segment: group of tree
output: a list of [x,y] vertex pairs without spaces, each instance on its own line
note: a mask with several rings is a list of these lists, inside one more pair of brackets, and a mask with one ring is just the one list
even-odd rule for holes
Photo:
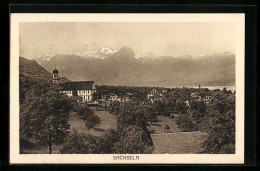
[[[175,120],[176,124],[184,131],[194,131],[199,130],[207,133],[207,136],[203,146],[205,150],[205,153],[235,153],[235,94],[225,88],[222,90],[217,89],[215,90],[202,89],[184,88],[176,88],[169,91],[167,97],[162,98],[162,100],[152,103],[153,110],[157,112],[157,115],[164,115],[166,116],[173,112],[181,114]],[[203,98],[208,95],[212,95],[214,97],[211,103],[207,104],[203,101],[193,100],[190,96],[192,92],[197,92]],[[187,100],[191,103],[189,107],[184,104],[185,100]]]
[[101,123],[101,121],[98,115],[94,114],[94,113],[89,107],[83,106],[78,106],[77,112],[76,110],[78,116],[82,119],[84,120],[86,128],[89,129],[94,128]]
[[[65,154],[72,153],[87,153],[110,154],[141,154],[152,153],[154,149],[153,143],[148,127],[149,114],[151,110],[151,106],[145,106],[141,105],[133,104],[135,102],[129,102],[121,105],[119,110],[116,113],[117,118],[118,118],[116,127],[111,129],[102,136],[98,137],[94,136],[81,134],[74,131],[66,140],[66,142],[60,152]],[[76,148],[79,147],[80,149]]]
[[[52,149],[53,145],[62,144],[69,132],[70,126],[68,122],[69,116],[69,112],[72,108],[71,101],[67,96],[60,93],[57,90],[53,89],[48,90],[47,92],[40,95],[36,95],[36,90],[32,89],[27,92],[24,101],[21,105],[20,110],[20,140],[25,141],[32,142],[41,146],[49,146],[49,153],[52,153]],[[21,151],[23,148],[21,145]]]
[[206,105],[203,101],[194,101],[190,103],[190,107],[191,115],[181,115],[180,118],[176,119],[176,123],[184,130],[189,131],[199,130],[207,133],[206,138],[202,145],[204,149],[204,153],[213,153],[211,154],[225,153],[229,154],[231,153],[235,153],[235,94],[230,91],[223,89],[223,91],[219,90],[215,90],[211,92],[214,98],[210,103]]
[[207,123],[207,136],[205,141],[203,145],[205,149],[205,153],[226,153],[228,154],[235,153],[235,124],[235,95],[230,95],[229,93],[225,92],[220,92],[216,93],[213,101],[207,108],[207,113],[206,117]]
[[23,153],[25,148],[40,147],[45,146],[49,148],[49,153],[52,153],[52,149],[53,145],[58,144],[62,144],[69,132],[70,126],[68,122],[69,112],[72,108],[73,100],[67,96],[63,94],[59,93],[59,87],[55,86],[52,82],[52,75],[48,72],[35,61],[33,60],[28,60],[24,58],[20,57],[19,60],[19,99],[20,109],[19,116],[20,122],[19,126],[20,132],[20,152]]
[[151,153],[153,149],[153,143],[148,127],[148,122],[153,122],[156,118],[156,114],[152,114],[153,111],[151,106],[147,105],[144,105],[137,102],[129,102],[121,105],[119,110],[116,113],[117,119],[118,117],[116,131],[118,135],[117,136],[115,144],[114,142],[113,152],[118,153]]

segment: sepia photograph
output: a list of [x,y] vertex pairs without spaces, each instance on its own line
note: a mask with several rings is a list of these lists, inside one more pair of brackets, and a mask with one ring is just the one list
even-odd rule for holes
[[243,104],[244,74],[244,14],[238,14],[86,14],[12,14],[11,35],[11,64],[10,143],[11,160],[15,163],[170,163],[243,163],[244,108]]

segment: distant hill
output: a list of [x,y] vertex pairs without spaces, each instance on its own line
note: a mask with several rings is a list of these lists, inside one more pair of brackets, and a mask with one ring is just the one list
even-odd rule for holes
[[56,64],[61,76],[64,76],[73,81],[80,80],[93,80],[98,84],[116,85],[139,86],[162,86],[166,87],[183,86],[198,86],[198,84],[205,86],[223,86],[221,85],[231,86],[235,84],[235,55],[231,53],[224,53],[220,54],[214,53],[198,57],[194,57],[187,55],[179,57],[173,57],[169,56],[160,58],[141,57],[137,59],[135,54],[131,48],[124,47],[105,59],[85,58],[75,55],[57,55],[53,57],[48,61],[44,61],[40,64],[48,71],[51,72]]
[[48,79],[52,79],[52,75],[41,66],[34,60],[29,60],[22,57],[20,57],[19,60],[19,71],[20,75],[24,75],[26,74],[28,76],[33,76],[37,78],[41,77],[44,78]]
[[[41,66],[34,60],[29,60],[22,57],[20,57],[19,60],[19,80],[20,98],[20,102],[22,102],[26,94],[29,90],[34,89],[38,92],[40,92],[44,91],[47,87],[51,86],[52,82],[52,74],[45,69]],[[63,80],[67,80],[68,81],[66,78],[62,78]]]

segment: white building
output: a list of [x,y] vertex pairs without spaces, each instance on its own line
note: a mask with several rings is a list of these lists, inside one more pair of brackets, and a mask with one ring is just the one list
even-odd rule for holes
[[112,101],[118,100],[118,101],[122,100],[115,94],[111,94],[109,99]]
[[204,99],[205,104],[206,103],[210,103],[212,100],[213,99],[212,96],[206,96]]
[[[94,81],[77,81],[75,82],[64,82],[64,84],[62,84],[62,88],[60,92],[65,94],[69,96],[69,97],[78,95],[77,96],[81,97],[83,102],[93,101],[93,96],[95,92],[96,94],[96,89]],[[56,68],[53,71],[53,83],[58,84],[61,82],[61,81],[58,76],[59,72]]]
[[65,82],[63,85],[62,91],[61,92],[69,96],[69,97],[77,95],[81,97],[83,102],[93,101],[93,96],[95,92],[96,94],[96,89],[94,81],[79,81],[75,82]]
[[162,90],[158,88],[153,88],[148,90],[149,94],[148,92],[147,97],[149,99],[153,97],[154,97],[158,98],[159,97],[157,96],[162,97]]

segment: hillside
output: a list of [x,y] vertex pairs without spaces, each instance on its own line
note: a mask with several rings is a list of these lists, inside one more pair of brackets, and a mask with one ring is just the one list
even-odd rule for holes
[[71,80],[94,80],[98,84],[116,85],[139,86],[162,86],[166,87],[183,86],[196,86],[200,84],[204,86],[221,85],[235,85],[235,55],[230,53],[216,54],[211,54],[200,57],[192,57],[188,55],[177,57],[171,57],[145,58],[141,57],[137,59],[134,52],[129,47],[124,47],[116,52],[108,58],[104,59],[89,58],[85,58],[75,55],[57,55],[53,57],[48,61],[45,61],[40,64],[48,71],[51,72],[56,64],[61,76],[64,76]]
[[49,84],[51,84],[52,80],[52,75],[41,66],[34,60],[29,60],[22,57],[20,57],[19,60],[19,82],[20,96],[19,94],[20,99],[20,103],[22,103],[25,96],[28,91],[34,88],[35,89],[42,89]]
[[19,71],[20,75],[22,74],[26,74],[28,76],[35,76],[37,78],[41,77],[44,78],[49,79],[47,78],[52,79],[52,75],[41,66],[34,60],[29,60],[22,57],[20,57],[19,60]]
[[[52,84],[52,74],[46,70],[41,66],[34,60],[29,60],[22,57],[20,57],[19,60],[19,80],[20,98],[20,102],[23,102],[23,100],[27,92],[32,89],[37,90],[34,92],[38,92],[39,93],[43,91]],[[65,78],[61,78],[61,80],[66,81],[70,81]]]

